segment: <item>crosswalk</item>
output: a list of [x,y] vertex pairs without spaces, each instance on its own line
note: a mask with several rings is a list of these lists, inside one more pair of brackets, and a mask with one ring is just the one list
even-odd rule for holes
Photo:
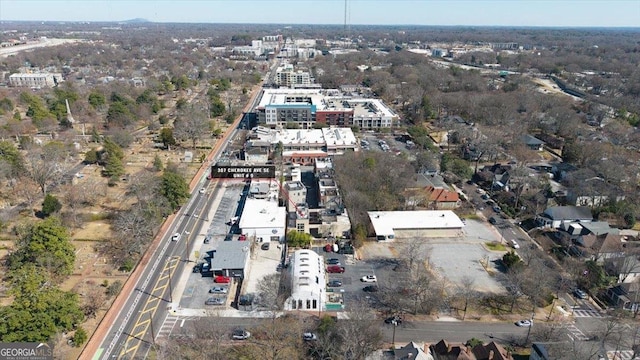
[[587,317],[600,318],[604,317],[604,315],[598,311],[593,309],[574,309],[573,312],[573,316],[576,317],[580,317],[582,318]]
[[168,314],[163,323],[159,331],[156,335],[156,339],[168,337],[171,333],[176,324],[176,323],[194,318],[190,316],[180,316],[176,315]]
[[572,340],[583,341],[585,341],[589,339],[584,333],[573,324],[570,324],[566,326],[566,328],[569,334],[568,335]]
[[633,351],[631,350],[624,350],[620,351],[609,351],[607,352],[607,356],[608,360],[640,360],[640,356],[633,357]]

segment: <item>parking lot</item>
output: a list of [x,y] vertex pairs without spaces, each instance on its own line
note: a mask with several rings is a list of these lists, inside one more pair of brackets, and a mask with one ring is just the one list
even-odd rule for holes
[[[453,284],[459,283],[464,276],[471,276],[474,280],[474,285],[478,291],[489,292],[502,292],[505,288],[481,265],[481,260],[486,261],[490,267],[490,271],[497,271],[494,260],[500,259],[505,252],[487,250],[485,243],[500,240],[500,235],[490,225],[483,221],[468,219],[463,230],[463,236],[459,238],[434,238],[424,239],[425,245],[422,249],[425,257],[429,256],[429,265],[437,274]],[[402,240],[389,243],[368,243],[360,252],[364,263],[375,272],[382,287],[385,283],[394,281],[395,274],[392,270],[397,263],[396,259],[402,250]]]

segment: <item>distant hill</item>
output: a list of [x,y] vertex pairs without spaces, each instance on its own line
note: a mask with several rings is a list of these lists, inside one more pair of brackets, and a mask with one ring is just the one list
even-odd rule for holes
[[148,20],[143,18],[134,18],[129,20],[121,21],[121,23],[147,23],[152,22]]

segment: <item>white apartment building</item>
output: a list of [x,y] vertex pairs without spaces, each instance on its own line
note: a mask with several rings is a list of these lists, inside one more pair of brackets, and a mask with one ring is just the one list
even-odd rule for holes
[[296,250],[291,256],[289,264],[292,294],[285,302],[285,310],[320,311],[325,308],[326,300],[326,294],[325,290],[326,282],[326,277],[324,265],[324,259],[312,250]]
[[64,81],[61,73],[17,73],[9,76],[9,82],[10,86],[17,87],[29,87],[33,88],[42,87],[54,87],[60,82]]

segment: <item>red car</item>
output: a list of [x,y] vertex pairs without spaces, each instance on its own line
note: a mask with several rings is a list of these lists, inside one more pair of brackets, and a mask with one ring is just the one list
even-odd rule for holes
[[328,244],[324,246],[324,251],[327,252],[332,252],[333,250],[333,246],[332,244]]
[[345,268],[341,266],[328,266],[326,270],[329,273],[343,273],[345,272]]
[[246,236],[245,234],[241,234],[238,239],[240,241],[246,241]]
[[218,276],[215,277],[214,280],[215,283],[230,283],[231,280],[230,277],[218,275]]

